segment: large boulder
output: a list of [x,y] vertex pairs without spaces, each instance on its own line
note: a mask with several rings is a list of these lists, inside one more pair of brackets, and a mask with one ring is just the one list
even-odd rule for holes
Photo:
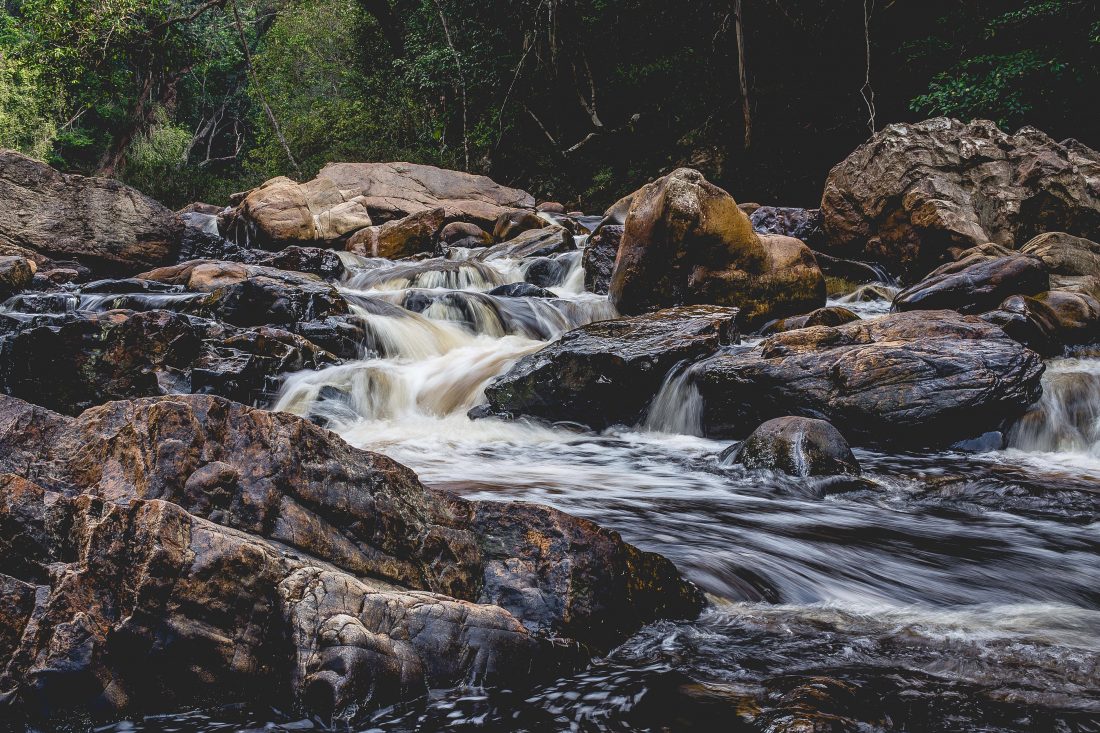
[[284,176],[270,180],[249,192],[239,206],[228,218],[227,233],[238,242],[245,241],[269,248],[276,248],[292,244],[331,244],[373,223],[362,197],[351,192],[343,191],[327,178],[317,178],[301,185]]
[[824,238],[823,221],[820,209],[808,209],[792,207],[758,206],[749,215],[754,229],[761,234],[783,235],[798,239],[814,249],[822,247]]
[[437,208],[420,211],[398,220],[389,221],[381,225],[364,228],[354,234],[347,242],[346,247],[347,251],[369,257],[378,257],[390,259],[399,259],[415,255],[433,252],[436,246],[436,238],[444,223],[444,208]]
[[474,223],[491,230],[497,218],[513,209],[530,209],[534,207],[534,198],[524,191],[499,185],[487,177],[423,165],[395,162],[391,163],[330,163],[319,172],[318,179],[327,179],[348,195],[363,196],[362,201],[376,223],[397,219],[426,210],[443,207],[447,221],[461,220]]
[[624,544],[617,534],[546,507],[476,503],[424,488],[410,470],[383,456],[352,448],[331,433],[290,414],[264,412],[205,395],[114,402],[69,419],[11,398],[0,398],[0,473],[18,474],[0,479],[0,582],[6,602],[0,618],[0,703],[11,712],[56,714],[73,708],[113,715],[203,702],[296,703],[308,714],[353,715],[464,682],[519,688],[593,653],[605,652],[647,621],[697,614],[703,599],[667,560]]
[[1001,329],[976,318],[949,311],[922,311],[896,314],[834,327],[819,326],[776,334],[754,348],[724,351],[697,364],[691,372],[704,400],[704,425],[709,435],[739,438],[767,419],[790,415],[823,419],[835,425],[853,444],[918,446],[947,444],[999,429],[1003,422],[1019,416],[1040,394],[1041,357],[1009,338]]
[[508,372],[494,380],[485,391],[491,411],[516,416],[527,415],[555,421],[577,422],[599,429],[615,424],[633,424],[640,419],[668,373],[678,362],[695,360],[736,339],[735,309],[711,306],[684,306],[630,318],[596,322],[568,332],[557,341],[517,362]]
[[75,261],[102,274],[128,274],[175,261],[185,226],[179,216],[150,198],[114,180],[63,174],[45,164],[10,150],[0,150],[0,255],[30,251],[50,260]]
[[749,328],[774,318],[804,313],[825,304],[825,281],[811,251],[802,242],[786,236],[757,234],[746,216],[728,193],[706,181],[698,171],[681,168],[633,193],[609,289],[610,299],[623,314],[635,314],[680,304],[713,304],[739,307],[739,322]]
[[1059,230],[1094,239],[1100,238],[1100,154],[1075,141],[1057,142],[1030,126],[1010,135],[1003,132],[992,122],[979,120],[968,124],[943,117],[912,124],[889,125],[830,171],[821,204],[829,253],[879,261],[910,281],[951,258],[954,253],[989,241],[1012,248],[1043,232]]
[[216,394],[244,403],[271,400],[285,374],[304,369],[318,369],[336,362],[335,357],[304,338],[281,329],[265,327],[245,331],[205,319],[160,310],[138,313],[117,310],[100,313],[79,313],[25,323],[13,333],[0,339],[0,388],[2,392],[63,413],[78,414],[85,409],[112,400],[180,393]]
[[1051,277],[1051,285],[1056,289],[1084,293],[1100,300],[1100,242],[1093,241],[1061,232],[1047,232],[1027,242],[1021,249],[1022,253],[1037,257],[1043,261]]
[[1050,282],[1045,265],[1039,258],[1019,253],[1006,256],[972,262],[968,258],[941,266],[923,280],[897,294],[893,304],[898,311],[951,309],[968,314],[977,314],[993,309],[1007,297],[1018,294],[1033,295],[1049,290]]
[[860,467],[843,435],[834,426],[823,420],[793,416],[786,416],[767,421],[755,429],[750,436],[737,447],[730,457],[732,462],[741,464],[748,468],[773,470],[800,477],[840,475],[844,474],[857,475],[861,473]]
[[1100,341],[1100,302],[1088,294],[1056,290],[1038,294],[1033,297],[1022,295],[1014,295],[1004,300],[997,309],[982,314],[983,320],[998,325],[1011,337],[1028,347],[1044,355],[1051,356],[1062,353],[1066,347],[1092,343]]

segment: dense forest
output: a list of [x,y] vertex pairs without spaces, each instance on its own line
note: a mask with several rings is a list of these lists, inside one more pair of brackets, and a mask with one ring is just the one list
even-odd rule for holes
[[327,161],[407,160],[484,173],[547,198],[599,208],[676,164],[692,165],[745,201],[813,206],[828,168],[884,123],[942,115],[992,119],[1007,130],[1031,123],[1059,139],[1074,136],[1093,146],[1100,144],[1094,93],[1100,85],[1100,13],[1094,0],[696,0],[676,4],[651,0],[7,0],[0,8],[0,147],[16,148],[66,170],[115,176],[175,206],[194,200],[225,201],[226,195],[273,176],[310,177]]

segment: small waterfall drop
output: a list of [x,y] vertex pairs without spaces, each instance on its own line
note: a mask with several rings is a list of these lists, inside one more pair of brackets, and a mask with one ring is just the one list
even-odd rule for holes
[[651,403],[642,425],[645,430],[650,432],[682,434],[699,437],[703,436],[703,418],[704,400],[694,382],[692,371],[693,362],[685,361],[676,365],[670,370],[658,392]]
[[1037,404],[1014,425],[1008,436],[1008,446],[1022,451],[1048,453],[1067,453],[1100,460],[1100,358],[1066,358],[1051,361],[1043,378],[1043,395]]

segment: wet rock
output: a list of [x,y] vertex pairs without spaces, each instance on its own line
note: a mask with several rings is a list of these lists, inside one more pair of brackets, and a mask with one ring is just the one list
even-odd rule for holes
[[892,284],[894,280],[889,274],[879,266],[869,263],[835,257],[816,251],[814,257],[826,279],[827,292],[830,297],[849,294],[862,285],[878,283]]
[[846,308],[838,306],[830,306],[815,310],[808,314],[779,320],[768,324],[760,331],[764,334],[776,333],[815,326],[838,326],[861,319],[857,314]]
[[585,273],[585,289],[598,294],[607,294],[624,228],[622,225],[602,225],[589,239],[583,253],[582,263]]
[[183,286],[139,278],[111,279],[98,280],[84,284],[79,291],[84,294],[118,294],[141,293],[177,293],[184,292]]
[[493,381],[486,390],[487,400],[497,414],[527,415],[554,421],[572,421],[600,429],[617,423],[633,424],[640,418],[670,369],[680,361],[697,359],[736,339],[735,309],[710,306],[686,306],[619,320],[596,322],[569,332],[540,351],[522,358],[507,373]]
[[993,122],[979,120],[968,124],[945,118],[937,118],[914,124],[890,124],[830,171],[821,203],[829,254],[879,261],[910,281],[949,259],[952,252],[989,242],[1010,247],[1046,231],[1061,229],[1079,236],[1100,238],[1100,200],[1095,192],[1100,175],[1100,154],[1078,143],[1058,143],[1034,128],[1026,127],[1012,135],[1001,132]]
[[493,243],[492,235],[475,224],[465,222],[455,221],[444,226],[439,235],[440,242],[448,246],[485,246]]
[[566,214],[566,209],[563,204],[556,202],[541,202],[535,207],[536,211],[554,214],[559,214],[563,215]]
[[207,292],[211,295],[203,304],[204,310],[236,326],[278,325],[293,326],[298,323],[348,314],[348,304],[333,286],[315,276],[256,265],[198,260],[140,274],[143,279],[183,286],[192,292]]
[[1039,395],[1043,364],[1038,355],[1012,340],[999,327],[950,311],[923,311],[897,314],[835,327],[820,327],[786,332],[768,338],[756,348],[724,351],[697,364],[692,372],[705,403],[704,424],[709,435],[741,437],[765,420],[790,415],[823,419],[835,425],[853,444],[907,446],[944,445],[997,429],[1001,423],[1019,416]]
[[253,264],[285,270],[315,275],[327,280],[337,280],[345,274],[345,268],[339,257],[334,251],[313,247],[290,246],[274,253],[266,253],[249,260]]
[[688,303],[706,303],[739,307],[739,322],[750,329],[774,318],[803,313],[825,304],[825,282],[810,250],[796,239],[774,235],[759,235],[728,193],[706,181],[698,171],[679,169],[634,193],[609,288],[610,301],[624,314],[635,314],[658,308]]
[[175,261],[184,227],[178,215],[133,189],[114,180],[63,174],[45,164],[10,150],[0,150],[0,210],[5,212],[0,223],[0,247],[15,247],[32,251],[45,258],[61,261],[73,260],[101,274],[128,274]]
[[367,227],[357,232],[347,241],[346,250],[365,256],[397,259],[434,252],[436,244],[436,235],[443,226],[445,212],[442,206],[417,212],[401,219],[390,221],[378,226]]
[[576,244],[571,232],[558,225],[548,225],[543,221],[543,227],[524,231],[507,241],[490,247],[476,255],[478,260],[487,261],[498,259],[525,259],[550,256],[556,254],[572,251],[576,249]]
[[501,214],[494,223],[492,235],[496,242],[504,242],[512,239],[526,231],[534,229],[540,229],[546,226],[548,221],[533,211],[525,210],[517,210]]
[[1100,243],[1061,232],[1048,232],[1032,239],[1021,248],[1021,253],[1038,257],[1044,262],[1051,277],[1051,286],[1056,289],[1084,293],[1100,300]]
[[31,283],[37,269],[34,262],[23,257],[5,256],[0,256],[0,301],[4,300],[13,295],[27,288]]
[[26,601],[28,584],[36,587],[35,633],[24,633],[31,621],[24,602],[0,617],[0,642],[16,649],[5,658],[0,687],[6,705],[33,711],[96,708],[116,715],[149,707],[176,707],[202,700],[293,703],[327,717],[367,711],[462,682],[520,687],[574,666],[587,650],[604,652],[643,624],[660,617],[695,615],[702,596],[664,559],[627,546],[616,534],[548,508],[530,505],[470,502],[424,488],[411,471],[383,456],[352,448],[331,433],[292,415],[256,410],[212,397],[183,396],[111,403],[70,420],[11,398],[0,398],[0,472],[25,471],[26,476],[0,478],[0,551],[5,559],[0,582]]
[[74,268],[52,268],[37,272],[31,282],[29,289],[41,291],[50,291],[65,285],[78,282],[89,274]]
[[1043,304],[1053,313],[1055,321],[1055,333],[1058,340],[1068,346],[1100,342],[1100,302],[1091,296],[1079,293],[1060,291],[1050,291],[1038,295],[1035,299]]
[[272,398],[284,373],[332,365],[337,359],[304,338],[283,330],[265,327],[249,331],[232,328],[215,322],[164,311],[145,312],[111,311],[102,314],[80,313],[41,322],[30,322],[0,341],[0,388],[4,393],[68,414],[78,414],[86,408],[112,400],[188,392],[220,395],[246,404]]
[[296,324],[292,327],[292,331],[340,359],[351,360],[363,358],[366,351],[367,333],[363,319],[356,315],[349,315],[332,316]]
[[553,298],[557,297],[555,294],[545,289],[529,283],[515,283],[499,286],[489,291],[488,295],[499,297],[518,297]]
[[531,209],[535,203],[532,195],[520,190],[502,186],[484,176],[407,163],[329,163],[318,174],[318,179],[330,179],[339,190],[363,196],[363,203],[376,223],[398,219],[426,210],[443,207],[447,221],[469,221],[489,230],[500,215],[515,209]]
[[1064,345],[1058,336],[1058,315],[1046,305],[1032,296],[1014,295],[1004,300],[997,309],[983,314],[980,317],[987,322],[997,325],[1010,337],[1030,349],[1044,356],[1053,356],[1064,351]]
[[1032,295],[1048,290],[1050,286],[1049,277],[1041,259],[1026,255],[1014,254],[993,259],[979,259],[969,258],[941,266],[922,281],[900,292],[893,301],[894,308],[900,311],[950,309],[967,314],[980,313],[997,307],[1006,297],[1017,294]]
[[566,265],[558,259],[549,257],[538,257],[527,262],[524,271],[524,276],[527,283],[542,288],[554,287],[562,284],[567,274]]
[[758,206],[750,212],[746,212],[750,217],[754,230],[762,234],[781,235],[798,239],[813,249],[821,248],[824,237],[822,214],[820,209],[809,209],[789,207]]
[[756,428],[750,436],[736,448],[728,460],[755,469],[767,469],[801,477],[838,475],[842,474],[859,475],[862,471],[844,437],[834,426],[823,420],[793,416],[787,416],[770,420]]

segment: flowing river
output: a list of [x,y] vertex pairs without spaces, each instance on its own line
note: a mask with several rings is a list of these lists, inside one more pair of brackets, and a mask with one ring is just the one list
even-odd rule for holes
[[[361,361],[288,376],[274,407],[320,420],[356,446],[382,452],[415,469],[426,484],[476,499],[537,501],[595,520],[642,548],[664,554],[710,595],[710,607],[697,621],[655,623],[585,671],[534,691],[439,690],[427,701],[379,712],[359,730],[628,731],[1099,731],[1100,715],[1100,352],[1085,351],[1049,362],[1042,401],[1011,431],[1008,450],[908,454],[855,451],[873,488],[822,498],[808,481],[723,464],[717,457],[730,443],[699,436],[700,397],[675,369],[642,423],[595,433],[573,426],[467,418],[491,378],[569,329],[616,315],[605,297],[585,292],[579,252],[558,256],[562,276],[553,299],[493,297],[488,289],[523,280],[529,261],[458,259],[395,263],[344,256],[350,272],[340,289],[366,321],[369,335]],[[219,730],[255,727],[298,729],[312,725],[268,711],[223,711],[170,716],[114,726],[116,730]],[[867,319],[887,312],[888,304],[870,292],[844,299]]]

